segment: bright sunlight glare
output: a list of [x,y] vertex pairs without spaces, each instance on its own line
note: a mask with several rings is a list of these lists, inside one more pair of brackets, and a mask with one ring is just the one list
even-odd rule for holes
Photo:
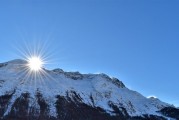
[[33,56],[35,57],[30,57],[28,60],[28,67],[33,71],[37,71],[41,70],[42,67],[44,63],[43,62],[41,58],[39,57]]

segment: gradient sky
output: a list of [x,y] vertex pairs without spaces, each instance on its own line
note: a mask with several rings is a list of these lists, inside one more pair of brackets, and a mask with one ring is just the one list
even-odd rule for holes
[[179,106],[179,6],[179,0],[28,0],[0,0],[0,62],[7,61],[18,58],[19,54],[15,48],[24,48],[24,43],[29,46],[32,45],[32,41],[41,45],[47,40],[47,43],[44,51],[53,54],[48,58],[53,60],[52,64],[45,66],[50,69],[59,67],[67,71],[79,71],[83,73],[100,73],[102,72],[118,78],[123,81],[126,86],[141,93],[145,96],[155,95],[162,100]]

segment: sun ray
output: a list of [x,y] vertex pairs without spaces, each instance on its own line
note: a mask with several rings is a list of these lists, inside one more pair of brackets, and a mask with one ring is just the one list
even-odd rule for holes
[[[41,38],[37,40],[33,39],[35,40],[24,40],[24,44],[19,46],[18,48],[16,45],[16,49],[19,54],[17,55],[28,63],[22,64],[22,67],[25,67],[21,70],[23,71],[20,76],[22,76],[18,78],[22,80],[21,81],[19,84],[23,83],[22,87],[26,87],[27,88],[23,88],[28,91],[33,91],[30,89],[35,89],[35,91],[42,86],[46,86],[44,87],[43,87],[49,94],[53,94],[53,92],[51,89],[53,86],[50,81],[52,81],[60,85],[60,84],[59,80],[54,78],[53,72],[46,69],[44,68],[47,67],[49,64],[49,67],[54,64],[57,64],[57,60],[58,62],[62,60],[60,60],[55,57],[57,53],[58,52],[59,54],[59,49],[58,51],[54,49],[54,48],[49,47],[49,41],[46,40],[42,42]],[[51,73],[53,74],[48,74]],[[52,51],[53,48],[53,52]]]
[[33,56],[33,57],[28,58],[28,66],[31,70],[35,72],[34,74],[36,74],[36,72],[40,71],[42,68],[43,64],[44,64],[42,59],[41,58],[37,56]]

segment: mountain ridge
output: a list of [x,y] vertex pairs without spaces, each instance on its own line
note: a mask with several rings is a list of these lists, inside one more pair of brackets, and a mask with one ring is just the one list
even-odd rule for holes
[[[0,64],[0,118],[3,120],[11,119],[15,117],[17,120],[22,119],[37,119],[44,120],[42,119],[56,120],[60,119],[68,120],[72,119],[77,120],[90,118],[91,120],[96,119],[94,116],[88,115],[89,114],[95,115],[99,119],[110,120],[117,119],[115,120],[136,119],[152,119],[156,120],[171,119],[179,119],[178,114],[178,109],[171,105],[163,102],[158,99],[149,99],[137,92],[129,89],[121,81],[116,78],[112,78],[105,74],[82,74],[78,72],[66,72],[61,69],[47,70],[44,67],[42,72],[35,76],[34,73],[30,73],[27,67],[27,61],[18,59]],[[23,114],[21,114],[22,111],[27,111]],[[171,110],[172,111],[171,116],[170,114]]]

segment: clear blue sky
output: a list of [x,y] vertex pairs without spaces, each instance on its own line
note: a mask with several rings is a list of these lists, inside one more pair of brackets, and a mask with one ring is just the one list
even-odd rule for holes
[[48,42],[46,51],[52,51],[52,58],[55,62],[46,67],[53,68],[58,67],[68,71],[70,70],[79,71],[83,73],[97,73],[102,72],[118,78],[124,82],[128,87],[141,93],[145,96],[154,95],[158,97],[162,100],[179,106],[179,6],[179,0],[28,0],[0,0],[0,62],[2,62],[17,58],[18,54],[15,49],[17,46],[23,48],[24,42],[30,44],[34,41],[39,41],[42,45],[44,40]]

